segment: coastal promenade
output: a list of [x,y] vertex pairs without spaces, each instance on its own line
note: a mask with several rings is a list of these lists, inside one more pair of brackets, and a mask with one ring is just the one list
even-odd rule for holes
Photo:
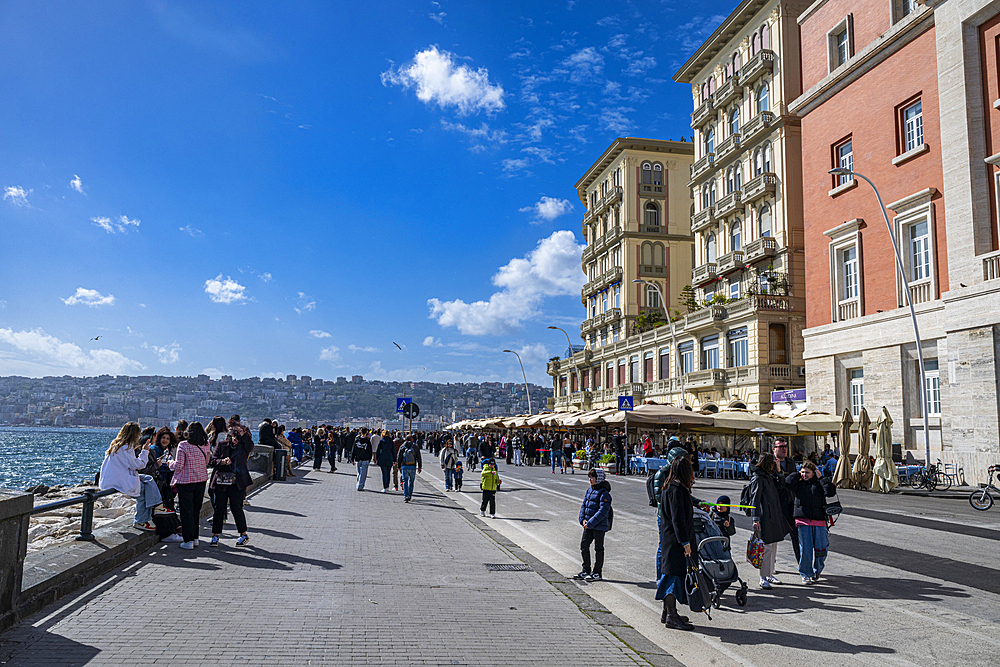
[[[190,552],[165,543],[0,635],[0,664],[4,667],[130,665],[347,665],[674,665],[679,664],[584,593],[582,588],[498,534],[420,475],[412,504],[403,504],[401,494],[373,490],[380,483],[369,475],[368,492],[356,492],[353,467],[344,463],[336,475],[304,468],[286,482],[269,484],[252,496],[247,512],[251,545],[234,547],[236,532],[228,523],[220,548],[208,548],[209,529],[202,523],[202,547]],[[486,565],[515,566],[523,571],[491,571]]]

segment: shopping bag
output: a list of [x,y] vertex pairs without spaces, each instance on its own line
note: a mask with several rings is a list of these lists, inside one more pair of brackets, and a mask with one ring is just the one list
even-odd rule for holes
[[685,591],[688,605],[692,612],[699,613],[703,612],[711,618],[709,612],[711,607],[712,591],[706,577],[699,567],[696,559],[692,557],[687,557],[687,571],[685,577]]
[[748,541],[747,550],[747,560],[755,569],[760,569],[764,552],[765,546],[756,530]]

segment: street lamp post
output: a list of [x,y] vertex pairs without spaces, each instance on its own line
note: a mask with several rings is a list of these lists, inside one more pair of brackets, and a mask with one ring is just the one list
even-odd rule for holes
[[678,376],[680,380],[680,384],[682,403],[683,408],[687,409],[683,370],[679,365],[679,353],[673,323],[666,305],[666,301],[658,284],[640,279],[633,279],[633,283],[646,285],[653,288],[658,295],[660,302],[663,304],[671,335],[672,343],[674,349],[675,363],[678,370]]
[[[582,393],[582,384],[571,341],[567,332],[562,328],[554,326],[548,326],[547,329],[562,331],[566,337],[568,344],[568,352],[572,361],[573,361],[574,371],[577,377],[578,388]],[[572,383],[568,381],[568,393],[572,396]],[[582,411],[583,408],[583,401],[581,395],[580,407]]]
[[528,404],[528,410],[529,414],[532,414],[532,411],[530,398],[530,394],[527,383],[522,361],[519,355],[516,351],[506,349],[502,352],[515,354],[518,359],[520,367],[521,367]]
[[921,339],[914,307],[911,288],[907,279],[896,238],[888,218],[884,204],[876,187],[870,179],[863,175],[846,168],[841,167],[829,170],[829,174],[858,177],[864,180],[872,187],[879,205],[893,248],[897,269],[904,288],[911,318],[915,339],[919,365],[920,391],[920,398],[923,417],[924,440],[925,446],[925,466],[930,466],[930,453],[929,422],[926,387],[927,385]]

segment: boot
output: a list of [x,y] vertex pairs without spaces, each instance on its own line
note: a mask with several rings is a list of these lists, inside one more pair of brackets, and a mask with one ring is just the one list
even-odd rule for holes
[[675,597],[669,594],[664,600],[664,604],[667,614],[665,625],[670,628],[681,630],[693,630],[694,626],[690,624],[686,618],[678,615]]

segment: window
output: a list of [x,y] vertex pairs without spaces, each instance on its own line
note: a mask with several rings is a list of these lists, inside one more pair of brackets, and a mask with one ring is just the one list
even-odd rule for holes
[[719,335],[713,335],[702,338],[701,345],[701,364],[702,370],[714,369],[719,368]]
[[769,111],[769,94],[768,85],[765,83],[758,88],[756,95],[756,111],[758,114],[764,112]]
[[828,71],[832,72],[847,63],[853,53],[853,15],[849,14],[835,26],[831,28],[827,34],[828,48]]
[[751,58],[755,55],[760,51],[760,39],[759,34],[755,33],[751,36],[750,43],[750,54]]
[[705,133],[704,141],[705,153],[706,154],[714,153],[715,145],[715,139],[714,130],[710,127]]
[[659,379],[663,380],[665,379],[669,379],[670,375],[669,362],[669,352],[668,348],[661,348],[659,351]]
[[640,364],[638,355],[631,356],[629,361],[630,371],[630,382],[635,383],[640,382]]
[[708,187],[708,198],[709,206],[714,206],[716,202],[716,185],[715,178],[709,182]]
[[924,360],[924,368],[926,383],[926,400],[925,404],[928,416],[941,416],[941,403],[938,359]]
[[772,216],[770,206],[766,204],[759,209],[759,237],[772,237]]
[[626,372],[627,368],[625,359],[621,359],[618,363],[618,385],[622,385],[626,384]]
[[738,51],[733,54],[732,59],[732,70],[734,74],[738,72],[741,66],[741,59],[740,54]]
[[709,233],[706,237],[706,243],[705,247],[706,251],[705,259],[707,263],[715,262],[717,257],[716,238],[714,233]]
[[653,246],[653,266],[665,266],[665,251],[664,246],[660,243],[654,243]]
[[653,288],[647,285],[645,289],[646,301],[646,306],[653,308],[660,308],[660,302],[658,292]]
[[602,329],[600,333],[601,342],[601,346],[603,347],[607,345],[607,329]]
[[689,373],[694,371],[694,341],[689,341],[678,345],[678,351],[680,363],[680,372],[683,374]]
[[612,336],[613,342],[618,342],[619,340],[619,336],[620,332],[619,327],[618,325],[614,325],[612,328]]
[[845,249],[841,252],[842,282],[843,286],[842,299],[845,300],[857,298],[859,294],[859,276],[858,267],[857,248],[853,246]]
[[613,289],[613,303],[615,308],[620,308],[620,285],[615,285]]
[[929,226],[926,220],[909,226],[910,258],[912,281],[930,279],[930,249]]
[[737,106],[732,112],[729,117],[729,129],[730,135],[734,135],[739,133],[740,129],[740,118],[739,109]]
[[845,64],[849,58],[849,47],[848,32],[846,28],[834,35],[835,59],[836,67]]
[[731,330],[727,332],[728,346],[728,366],[733,367],[748,366],[748,348],[747,327]]
[[729,283],[729,299],[739,299],[741,295],[740,284],[739,280],[731,280]]
[[652,244],[647,242],[642,244],[641,249],[641,263],[644,265],[652,265]]
[[708,90],[707,83],[703,83],[700,90],[700,103],[704,103],[708,98]]
[[915,9],[916,0],[901,0],[901,8],[900,17],[906,16],[912,13]]
[[769,336],[769,345],[770,359],[769,363],[774,364],[788,364],[786,328],[784,324],[773,323],[768,326]]
[[849,369],[850,403],[851,414],[856,418],[860,415],[861,408],[865,407],[864,398],[864,374],[863,369]]
[[606,367],[606,375],[605,388],[609,389],[614,386],[614,362],[607,362]]
[[922,111],[922,103],[918,100],[917,102],[905,108],[902,113],[903,119],[903,131],[904,139],[903,144],[904,152],[914,150],[922,146],[924,142],[923,134]]
[[761,42],[761,49],[770,49],[769,32],[769,28],[767,24],[765,24],[760,28]]
[[[853,148],[852,139],[848,140],[840,144],[835,147],[835,166],[853,171]],[[845,185],[854,181],[852,174],[842,174],[835,177],[837,185]]]
[[652,351],[644,353],[643,366],[643,382],[651,382],[655,379],[654,374],[654,355]]
[[733,252],[741,250],[741,223],[738,218],[730,227],[730,251]]
[[735,181],[734,168],[729,168],[726,173],[726,195],[730,194],[736,190]]
[[590,306],[589,310],[591,318],[595,317],[598,313],[597,312],[597,300],[592,297],[589,300],[589,306]]
[[601,312],[608,312],[608,293],[606,289],[602,291],[601,295],[602,307]]
[[619,168],[612,173],[612,182],[614,186],[621,186],[621,169]]
[[754,151],[752,163],[754,177],[761,175],[763,173],[768,173],[773,171],[772,166],[772,151],[770,142],[766,142],[765,144]]
[[652,184],[652,169],[651,164],[647,162],[642,164],[641,168],[642,176],[641,176],[643,184]]
[[662,165],[658,164],[653,164],[653,185],[663,185],[663,169]]
[[645,225],[653,227],[659,226],[659,207],[653,202],[647,202],[644,207],[644,215]]

